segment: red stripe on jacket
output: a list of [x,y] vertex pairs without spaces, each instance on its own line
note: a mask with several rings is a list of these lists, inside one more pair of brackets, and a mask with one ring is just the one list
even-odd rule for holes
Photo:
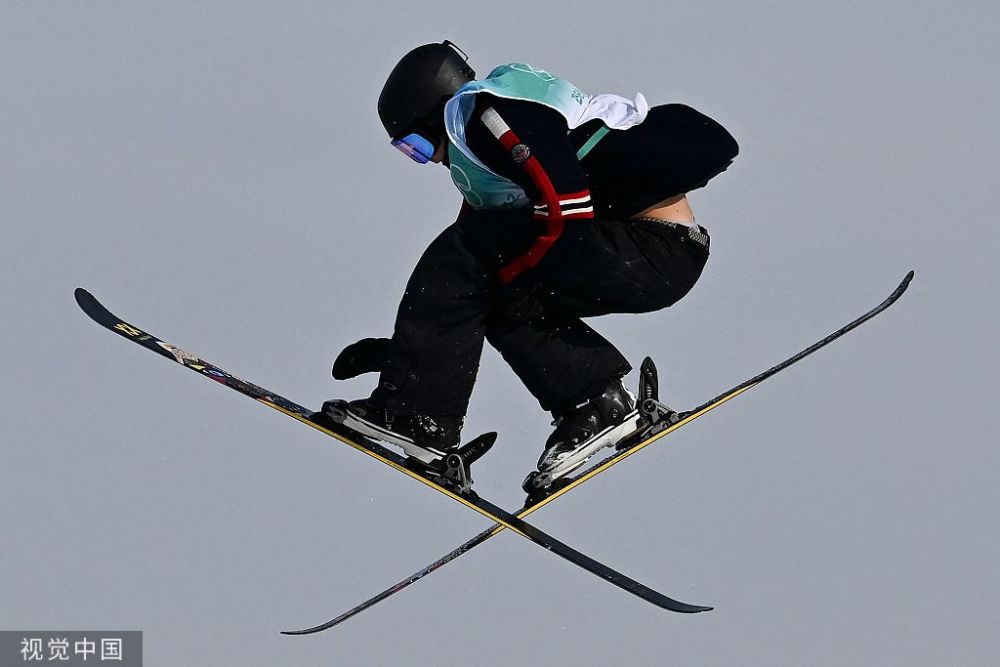
[[[551,180],[539,161],[532,154],[521,164],[541,194],[542,201],[548,208],[548,215],[542,216],[535,215],[534,219],[547,222],[545,233],[538,237],[528,251],[513,260],[499,270],[499,278],[505,285],[529,269],[537,265],[563,232],[565,219],[593,219],[593,212],[574,213],[567,215],[562,214],[560,199],[575,199],[589,196],[589,190],[558,196]],[[508,130],[499,139],[504,148],[509,151],[522,142],[512,130]]]

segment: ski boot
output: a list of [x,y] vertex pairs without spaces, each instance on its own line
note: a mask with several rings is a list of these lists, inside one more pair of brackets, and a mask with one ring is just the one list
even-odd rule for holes
[[332,421],[380,443],[400,448],[406,456],[407,467],[441,485],[460,493],[471,493],[472,478],[469,466],[491,448],[496,438],[496,433],[483,434],[465,445],[459,445],[463,418],[458,416],[394,415],[369,398],[352,401],[337,399],[325,402],[320,412],[313,414],[312,419],[319,423]]
[[557,481],[583,465],[597,452],[606,447],[613,447],[624,438],[634,433],[640,425],[640,415],[635,406],[635,398],[624,386],[621,380],[616,380],[600,395],[556,416],[555,429],[546,442],[545,449],[538,462],[537,469],[528,475],[521,486],[532,498],[550,492],[558,486]]

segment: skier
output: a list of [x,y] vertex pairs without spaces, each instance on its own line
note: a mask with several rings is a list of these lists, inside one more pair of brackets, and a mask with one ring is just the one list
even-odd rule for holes
[[736,141],[720,124],[686,105],[670,104],[650,108],[641,94],[632,101],[613,95],[590,95],[542,69],[519,63],[501,65],[479,80],[456,45],[446,41],[412,49],[392,70],[378,100],[378,112],[394,146],[418,163],[444,164],[464,199],[458,218],[432,242],[414,268],[399,307],[392,339],[366,338],[346,347],[334,362],[333,377],[343,380],[367,372],[380,372],[379,383],[368,399],[326,401],[322,413],[361,433],[402,448],[409,456],[429,464],[459,446],[462,425],[477,374],[484,338],[496,348],[540,404],[556,418],[535,472],[524,483],[530,493],[579,467],[601,448],[611,446],[637,426],[636,402],[621,380],[632,368],[617,349],[580,319],[606,314],[651,312],[670,306],[687,294],[699,277],[709,255],[709,233],[696,223],[686,195],[726,169],[739,151]]

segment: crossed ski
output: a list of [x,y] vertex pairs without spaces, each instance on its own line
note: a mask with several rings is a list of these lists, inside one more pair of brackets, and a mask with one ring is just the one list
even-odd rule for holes
[[[638,442],[628,442],[616,452],[582,472],[564,481],[547,496],[529,500],[516,515],[505,511],[466,488],[449,488],[409,467],[403,456],[338,424],[318,423],[311,419],[312,412],[274,393],[239,378],[116,317],[84,289],[78,288],[75,293],[76,300],[86,314],[103,326],[134,342],[313,427],[371,456],[490,518],[496,523],[449,553],[378,595],[325,623],[311,628],[284,632],[290,635],[310,634],[332,627],[383,600],[450,562],[507,528],[639,597],[664,609],[687,613],[706,611],[712,607],[687,604],[671,599],[584,555],[524,521],[526,516],[654,442],[760,383],[844,335],[887,309],[905,292],[913,276],[912,270],[882,303],[831,334],[778,364],[695,408],[680,414],[668,410],[658,402],[655,387],[655,370],[650,361],[644,362],[642,370],[644,380],[652,379],[653,390],[640,395],[640,404],[650,423]],[[489,446],[497,434],[491,433],[479,436],[466,448]]]
[[[85,290],[78,287],[75,292],[76,301],[88,316],[106,328],[144,347],[327,434],[444,494],[496,522],[499,527],[508,528],[584,569],[657,606],[671,611],[693,613],[710,610],[711,607],[689,604],[672,599],[587,556],[550,536],[517,516],[511,514],[467,489],[452,489],[409,467],[407,460],[399,454],[337,423],[318,423],[312,419],[313,412],[277,394],[241,379],[194,355],[163,341],[114,315]],[[469,444],[495,438],[495,434],[484,434]]]
[[[876,316],[895,303],[906,290],[914,274],[911,270],[890,295],[879,305],[817,342],[776,365],[689,411],[680,414],[662,409],[654,390],[653,395],[645,395],[640,391],[639,399],[643,412],[653,417],[653,425],[641,441],[627,444],[623,448],[582,472],[562,482],[561,486],[546,497],[528,501],[515,516],[523,518],[631,455],[780,372]],[[407,587],[503,531],[506,526],[497,523],[481,532],[452,551],[389,588],[331,620],[311,628],[282,632],[288,635],[311,634],[325,630],[341,623]],[[641,370],[645,380],[652,369],[652,387],[656,385],[655,372],[648,357]],[[642,407],[642,403],[652,398],[654,402]]]

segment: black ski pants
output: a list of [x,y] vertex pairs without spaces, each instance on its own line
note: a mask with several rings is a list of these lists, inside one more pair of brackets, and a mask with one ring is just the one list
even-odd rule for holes
[[672,225],[650,219],[568,222],[562,235],[539,264],[506,286],[497,279],[497,269],[529,248],[544,224],[530,220],[530,212],[480,212],[467,209],[431,243],[414,269],[399,307],[387,364],[373,396],[395,414],[465,415],[476,377],[485,338],[498,351],[545,410],[559,413],[599,394],[610,384],[630,371],[631,365],[612,344],[583,322],[582,318],[614,313],[646,313],[668,307],[688,293],[701,274],[708,257],[708,237],[703,228]]

